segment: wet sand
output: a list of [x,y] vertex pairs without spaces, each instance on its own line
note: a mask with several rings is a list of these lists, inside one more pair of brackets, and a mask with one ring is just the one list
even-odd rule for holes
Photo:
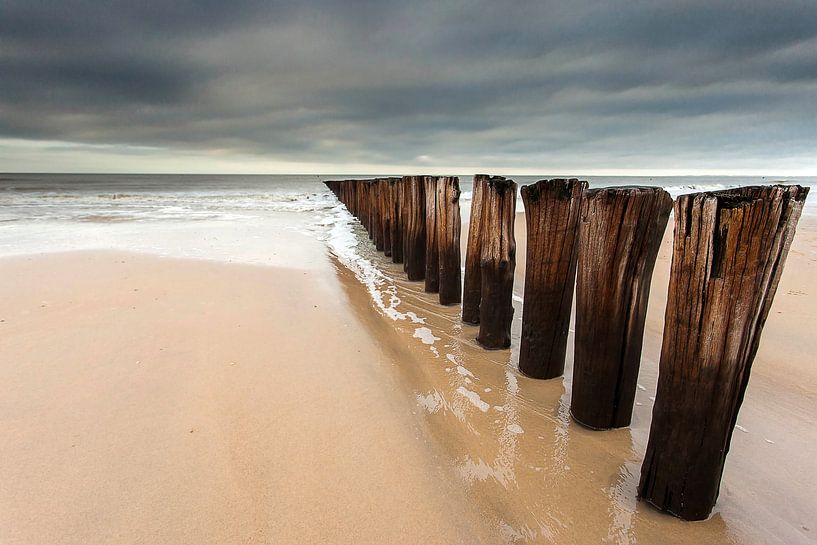
[[[719,501],[710,520],[690,524],[663,514],[636,500],[636,489],[647,440],[656,382],[670,261],[672,228],[669,224],[656,266],[633,420],[630,428],[603,432],[587,430],[569,418],[573,334],[569,340],[565,378],[542,382],[522,376],[516,368],[518,342],[521,325],[521,304],[517,299],[511,350],[486,352],[474,342],[478,329],[459,322],[459,307],[439,307],[436,296],[422,293],[423,285],[402,280],[401,269],[369,250],[368,257],[392,278],[396,288],[384,288],[383,301],[396,296],[398,309],[409,318],[393,320],[387,317],[392,311],[373,316],[355,278],[339,268],[353,306],[381,340],[394,333],[400,338],[390,345],[401,360],[413,363],[399,367],[431,434],[447,454],[453,470],[508,541],[533,543],[792,544],[817,542],[817,504],[813,492],[817,484],[817,370],[817,340],[812,333],[817,320],[817,292],[812,287],[817,257],[817,226],[812,218],[803,218],[762,341],[727,462]],[[519,214],[516,221],[517,248],[516,295],[521,299],[524,283],[524,218]],[[423,323],[414,323],[413,314],[424,318]]]
[[[459,307],[442,307],[416,283],[404,281],[401,270],[364,244],[358,248],[387,276],[374,284],[375,300],[351,272],[316,243],[303,243],[297,250],[317,255],[309,269],[242,266],[103,252],[89,252],[0,259],[0,382],[5,388],[0,403],[0,483],[0,543],[493,543],[796,544],[817,542],[817,450],[817,340],[813,337],[817,292],[812,287],[817,256],[817,225],[802,221],[763,338],[727,464],[716,514],[706,522],[684,523],[635,501],[636,486],[646,443],[656,379],[669,260],[669,230],[656,267],[633,425],[621,430],[595,433],[573,423],[568,415],[572,346],[564,380],[538,381],[521,376],[515,366],[522,309],[517,301],[513,349],[486,353],[473,342],[478,328],[459,323]],[[516,293],[522,295],[524,234],[522,217],[517,220],[518,263]]]

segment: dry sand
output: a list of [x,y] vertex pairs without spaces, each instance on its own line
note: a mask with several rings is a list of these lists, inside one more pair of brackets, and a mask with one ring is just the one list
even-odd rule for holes
[[56,256],[0,259],[0,384],[4,385],[0,405],[0,543],[5,545],[134,543],[157,544],[300,543],[492,543],[495,537],[426,443],[390,371],[395,361],[373,340],[347,307],[330,266],[323,272],[229,265],[111,253],[75,253]]
[[[252,267],[98,252],[0,259],[0,430],[0,543],[491,543],[796,544],[817,542],[817,371],[815,357],[817,225],[802,221],[764,336],[730,453],[715,515],[704,523],[685,523],[636,502],[635,491],[646,441],[655,386],[669,259],[666,238],[656,269],[633,425],[620,431],[592,432],[574,424],[568,414],[572,349],[564,380],[538,381],[521,376],[515,368],[521,308],[514,323],[514,350],[485,352],[473,342],[477,329],[458,322],[459,307],[441,307],[416,284],[402,280],[401,268],[368,251],[397,287],[380,286],[384,296],[400,298],[399,310],[422,318],[394,320],[377,311],[369,294],[346,268],[328,258],[309,270]],[[518,293],[522,294],[524,223],[518,220]]]

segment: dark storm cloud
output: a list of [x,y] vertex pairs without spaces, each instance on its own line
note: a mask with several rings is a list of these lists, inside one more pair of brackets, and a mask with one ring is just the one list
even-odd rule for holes
[[113,1],[69,0],[46,2],[7,0],[0,4],[0,137],[10,137],[237,151],[296,161],[401,163],[421,157],[444,164],[473,164],[485,159],[531,165],[561,157],[581,157],[596,168],[618,157],[716,154],[813,157],[810,144],[817,135],[817,4],[813,1],[575,1],[571,2],[359,1]]

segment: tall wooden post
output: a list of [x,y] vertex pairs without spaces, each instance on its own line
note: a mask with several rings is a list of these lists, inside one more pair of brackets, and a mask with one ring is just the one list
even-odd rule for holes
[[575,338],[571,415],[580,423],[595,430],[623,427],[630,424],[637,384],[648,299],[655,262],[672,206],[672,197],[659,187],[615,187],[586,191],[582,207],[579,234]]
[[652,423],[639,486],[639,496],[656,507],[686,520],[700,520],[708,517],[717,499],[725,460],[762,332],[808,190],[799,186],[774,185],[685,195],[678,198],[674,207],[675,233],[658,384]]
[[392,251],[391,233],[392,211],[392,186],[390,178],[380,179],[380,192],[378,201],[381,212],[381,222],[383,246],[383,252],[386,257],[391,257]]
[[583,195],[588,186],[587,182],[574,179],[552,179],[521,187],[521,195],[525,209],[527,232],[527,246],[523,312],[519,359],[519,368],[522,373],[533,378],[548,379],[561,376],[564,372],[565,358],[574,288],[577,252],[578,223]]
[[512,180],[490,179],[486,185],[483,197],[485,220],[483,236],[481,242],[481,280],[480,329],[477,340],[484,348],[495,349],[510,347],[510,333],[514,309],[512,302],[516,247],[514,233],[514,228],[516,193],[516,185]]
[[437,245],[439,253],[438,265],[439,281],[439,300],[442,305],[458,304],[461,300],[461,251],[460,247],[461,223],[459,200],[460,193],[458,177],[440,177],[437,181],[437,215],[435,224]]
[[370,240],[373,240],[373,222],[374,214],[372,206],[372,196],[374,181],[372,180],[364,180],[362,186],[363,190],[363,205],[365,211],[361,219],[363,225],[366,230]]
[[354,217],[358,216],[356,205],[355,192],[357,185],[353,180],[343,181],[344,193],[344,197],[343,201],[347,209]]
[[403,246],[404,268],[410,281],[417,281],[425,279],[426,233],[425,229],[426,223],[424,186],[425,184],[423,176],[406,176],[403,183],[403,196],[401,217],[403,229]]
[[372,225],[373,235],[373,240],[377,251],[381,252],[384,251],[384,233],[383,224],[384,222],[382,204],[382,196],[384,184],[384,179],[375,179],[372,183],[372,197],[373,221]]
[[361,224],[365,226],[366,222],[364,221],[365,213],[365,195],[364,180],[355,180],[356,188],[356,217],[360,220]]
[[402,209],[403,181],[401,178],[392,178],[390,183],[392,187],[392,213],[391,231],[392,259],[393,263],[403,263]]
[[437,186],[438,178],[431,176],[422,177],[424,181],[425,203],[425,218],[426,246],[425,269],[425,291],[429,293],[437,293],[439,290],[439,252],[437,232]]
[[[466,255],[462,308],[462,321],[473,324],[479,324],[481,291],[481,249],[484,226],[483,197],[486,185],[491,177],[487,175],[478,174],[473,177],[473,183]],[[494,177],[498,180],[505,179],[500,177]]]

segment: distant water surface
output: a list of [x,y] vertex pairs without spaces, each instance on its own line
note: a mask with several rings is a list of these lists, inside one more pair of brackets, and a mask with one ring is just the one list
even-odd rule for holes
[[[344,212],[321,181],[329,179],[367,178],[373,176],[329,175],[325,176],[293,175],[246,176],[240,175],[127,175],[87,174],[0,174],[0,256],[89,249],[110,249],[143,251],[162,255],[281,265],[285,262],[281,256],[271,256],[264,238],[294,232],[326,240]],[[625,185],[654,185],[664,187],[673,195],[747,185],[769,183],[776,180],[755,177],[583,177],[594,187]],[[463,206],[467,209],[471,194],[471,176],[460,176]],[[553,176],[511,176],[520,186]],[[788,182],[817,185],[817,178],[799,178]],[[814,213],[814,197],[810,196],[806,213]]]

